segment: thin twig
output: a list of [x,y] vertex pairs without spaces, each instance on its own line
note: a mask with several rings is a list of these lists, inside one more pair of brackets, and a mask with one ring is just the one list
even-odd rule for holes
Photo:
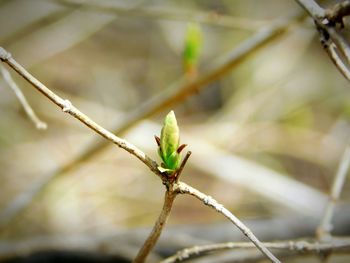
[[0,65],[1,75],[2,73],[3,78],[10,88],[12,89],[30,120],[32,121],[37,129],[41,129],[43,130],[47,128],[47,124],[39,119],[39,117],[37,116],[25,97],[21,90],[12,78],[11,75],[6,68],[2,65]]
[[331,43],[324,46],[328,54],[332,61],[342,74],[349,82],[350,80],[350,69],[345,65],[343,61],[338,54],[336,46],[333,44],[335,43]]
[[[266,248],[282,250],[300,253],[313,252],[317,253],[331,251],[342,251],[345,249],[350,250],[350,238],[337,238],[332,240],[332,242],[325,243],[321,243],[317,240],[311,240],[307,241],[303,240],[291,240],[276,242],[264,242],[263,244]],[[171,263],[180,262],[191,258],[200,256],[204,254],[209,253],[232,249],[246,249],[255,248],[255,245],[250,242],[229,242],[223,243],[211,244],[186,248],[179,251],[174,255],[165,259],[160,263]]]
[[161,212],[151,232],[146,240],[144,244],[133,261],[135,263],[141,263],[145,261],[147,256],[151,251],[155,245],[165,225],[171,210],[173,202],[174,202],[176,195],[175,191],[174,193],[170,187],[166,192],[165,194],[163,207]]
[[181,176],[181,174],[188,160],[192,153],[191,151],[188,151],[185,156],[176,174],[176,181],[178,181],[180,176]]
[[349,44],[344,37],[340,34],[338,32],[335,28],[331,27],[328,27],[324,25],[321,27],[322,29],[327,28],[327,32],[329,35],[329,36],[337,47],[338,49],[344,56],[347,61],[347,64],[350,64],[350,48]]
[[[326,10],[321,7],[313,0],[296,0],[300,6],[304,8],[314,20],[318,30],[321,35],[321,39],[330,39],[332,43],[334,43],[339,51],[341,52],[346,60],[346,64],[350,66],[350,47],[346,40],[336,29],[331,21],[329,21],[326,15],[327,14]],[[335,63],[337,67],[343,75],[343,70]],[[330,55],[331,55],[331,52],[326,52]],[[335,59],[331,57],[332,60]]]
[[330,239],[331,235],[331,231],[333,228],[332,223],[332,219],[336,203],[338,200],[342,191],[350,164],[350,145],[348,145],[345,150],[342,157],[340,162],[338,168],[336,175],[334,178],[332,187],[330,192],[329,199],[327,206],[320,224],[316,232],[317,237],[321,240],[325,240]]
[[95,122],[75,107],[74,107],[70,101],[62,98],[49,89],[43,84],[33,76],[14,59],[11,54],[1,47],[0,48],[0,59],[7,64],[26,80],[35,88],[39,91],[45,96],[62,109],[62,111],[69,114],[84,124],[103,137],[108,140],[127,151],[136,157],[149,167],[149,169],[161,178],[163,177],[157,168],[158,167],[157,163],[135,146],[125,140],[118,137],[112,133],[100,126]]
[[246,236],[253,242],[255,246],[273,262],[280,262],[258,239],[247,226],[246,226],[235,216],[221,204],[219,204],[216,200],[211,197],[188,185],[182,182],[180,182],[174,185],[176,191],[181,194],[187,194],[191,195],[195,197],[201,201],[206,205],[214,209],[218,212],[222,214],[227,218]]
[[[123,122],[118,124],[112,129],[114,134],[120,134],[124,132],[141,120],[151,116],[174,104],[182,101],[190,95],[201,89],[208,87],[208,84],[212,83],[226,74],[260,49],[278,37],[282,36],[287,30],[292,23],[301,20],[304,16],[301,11],[286,18],[277,20],[269,26],[258,32],[248,39],[236,47],[229,53],[218,59],[216,62],[212,63],[205,73],[192,82],[189,83],[185,78],[180,79],[179,81],[171,85],[166,89],[137,107],[136,109],[126,116]],[[93,143],[82,153],[76,157],[69,160],[68,163],[56,170],[46,175],[44,181],[30,187],[26,195],[29,200],[25,203],[20,198],[16,199],[5,208],[3,213],[0,214],[0,228],[4,226],[23,211],[45,188],[49,186],[53,179],[75,168],[80,163],[89,160],[105,149],[108,144],[106,141],[98,141]],[[8,215],[7,211],[11,211],[11,215],[2,220],[4,213]]]

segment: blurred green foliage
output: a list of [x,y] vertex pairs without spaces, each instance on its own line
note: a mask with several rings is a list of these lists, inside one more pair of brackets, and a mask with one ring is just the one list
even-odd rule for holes
[[188,23],[187,27],[185,40],[184,47],[183,56],[185,72],[191,74],[191,72],[196,71],[197,66],[199,61],[201,49],[202,49],[202,31],[200,25],[196,23]]

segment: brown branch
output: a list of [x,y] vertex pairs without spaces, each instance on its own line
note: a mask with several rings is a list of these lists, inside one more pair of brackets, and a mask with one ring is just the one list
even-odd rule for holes
[[176,193],[172,191],[172,188],[169,188],[166,192],[165,194],[163,207],[161,212],[151,232],[146,240],[144,244],[133,261],[135,263],[141,263],[145,261],[147,256],[151,251],[155,245],[165,225],[168,218],[174,201],[176,196]]
[[335,25],[336,24],[338,23],[342,26],[340,27],[344,27],[344,23],[343,20],[345,16],[349,16],[350,14],[350,1],[348,0],[344,0],[346,1],[343,1],[334,5],[333,7],[329,8],[325,11],[325,15],[329,22]]
[[191,155],[191,151],[188,151],[179,168],[175,173],[175,182],[172,177],[163,177],[163,184],[165,184],[167,188],[165,195],[163,206],[161,213],[158,218],[151,232],[133,262],[136,263],[140,263],[144,262],[147,256],[155,245],[166,223],[168,217],[170,213],[173,203],[178,192],[174,190],[174,184],[179,178],[188,160]]
[[[177,194],[188,194],[193,196],[202,201],[206,205],[214,209],[218,212],[222,214],[227,218],[246,236],[250,239],[252,243],[253,243],[251,247],[256,247],[272,262],[280,262],[258,239],[248,227],[244,225],[241,221],[222,205],[218,203],[215,199],[186,184],[182,182],[178,182],[174,183],[171,180],[170,184],[167,184],[167,189],[164,200],[163,208],[151,232],[145,242],[143,246],[137,255],[133,262],[136,263],[143,263],[146,259],[147,256],[155,245],[166,223],[167,219],[169,215],[174,201]],[[191,154],[189,151],[181,165],[182,168],[180,172],[181,172]]]
[[37,116],[25,97],[21,90],[12,78],[11,75],[6,68],[2,65],[0,65],[0,70],[4,80],[13,91],[18,99],[29,119],[33,122],[37,129],[39,129],[43,130],[47,128],[47,124],[39,119],[39,117]]
[[[212,63],[205,73],[193,81],[189,83],[185,77],[181,79],[136,108],[136,109],[126,116],[123,122],[112,129],[114,134],[119,134],[123,133],[142,119],[149,117],[176,103],[180,102],[197,91],[205,88],[209,84],[220,78],[226,74],[260,49],[278,37],[282,36],[293,22],[303,19],[304,17],[301,11],[286,18],[278,19],[269,26],[258,32],[248,39],[236,47],[230,52]],[[28,190],[25,194],[27,199],[25,200],[20,196],[7,206],[0,215],[0,228],[4,226],[23,211],[35,198],[40,193],[57,177],[73,169],[80,163],[92,158],[106,148],[108,143],[104,141],[99,141],[92,144],[81,154],[74,158],[70,159],[68,163],[56,170],[46,175],[43,180],[30,186]]]
[[[267,248],[271,249],[275,249],[300,253],[312,252],[316,253],[332,251],[336,252],[338,251],[342,252],[342,251],[350,249],[350,238],[334,238],[331,242],[321,243],[317,240],[291,240],[276,242],[264,242],[263,245]],[[174,255],[167,258],[160,263],[170,263],[179,262],[208,253],[216,252],[224,250],[237,249],[248,249],[255,248],[255,245],[250,242],[229,242],[225,243],[221,243],[198,246],[183,249],[179,251]]]
[[230,52],[222,56],[212,63],[209,66],[201,75],[192,81],[189,82],[185,75],[178,81],[174,83],[162,92],[159,93],[141,105],[134,111],[125,117],[125,122],[120,126],[115,129],[115,131],[124,131],[129,128],[141,119],[147,118],[160,111],[182,101],[189,96],[195,94],[206,87],[211,83],[221,78],[249,57],[276,38],[283,35],[287,30],[292,22],[300,20],[305,17],[301,13],[297,13],[290,16],[290,17],[277,20],[269,26],[259,31],[251,37],[237,46]]
[[136,157],[149,167],[150,170],[161,178],[163,177],[157,168],[158,167],[157,163],[135,146],[125,140],[118,137],[112,133],[100,126],[95,122],[75,107],[72,104],[69,100],[62,98],[49,89],[47,87],[34,77],[13,58],[10,53],[1,47],[0,48],[0,59],[7,64],[12,68],[21,76],[26,80],[35,88],[54,103],[62,109],[62,111],[69,114],[106,139],[112,142],[121,148],[125,150]]
[[[326,10],[321,7],[313,0],[294,0],[303,8],[304,8],[313,19],[319,32],[321,37],[321,41],[322,45],[331,45],[333,42],[337,49],[343,55],[346,62],[345,64],[333,63],[336,65],[340,72],[344,75],[344,69],[338,66],[347,64],[347,71],[349,71],[350,63],[350,45],[342,35],[337,31],[332,22],[328,20]],[[334,62],[334,58],[332,56],[334,52],[327,52],[333,62]],[[326,50],[328,47],[326,46]]]
[[188,151],[185,156],[177,172],[176,173],[176,183],[179,179],[179,177],[180,177],[183,170],[188,160],[192,153],[191,151]]
[[321,240],[329,240],[331,237],[331,231],[333,228],[331,221],[334,213],[336,202],[338,201],[344,185],[349,168],[350,164],[350,145],[348,145],[345,150],[339,164],[337,172],[334,178],[331,190],[329,196],[329,200],[327,206],[320,224],[316,232],[316,236]]
[[187,194],[191,195],[195,197],[201,201],[206,205],[214,209],[218,212],[222,214],[232,222],[245,236],[249,238],[254,245],[268,258],[269,258],[271,262],[280,262],[258,239],[247,226],[246,226],[235,216],[221,204],[218,203],[215,199],[182,182],[180,182],[174,185],[174,190],[180,194]]

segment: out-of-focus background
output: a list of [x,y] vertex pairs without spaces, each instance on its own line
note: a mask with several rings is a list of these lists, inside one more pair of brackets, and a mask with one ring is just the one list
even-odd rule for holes
[[[150,116],[141,119],[120,134],[159,162],[153,135],[159,134],[163,118],[173,108],[181,130],[181,139],[193,153],[182,175],[182,180],[215,198],[245,222],[262,240],[270,241],[314,236],[315,229],[321,220],[333,179],[349,138],[350,128],[350,86],[331,62],[318,40],[318,35],[311,20],[307,18],[300,22],[290,21],[288,29],[242,60],[219,78],[185,97],[178,98],[172,105],[162,107]],[[202,45],[197,67],[197,76],[201,77],[230,56],[231,52],[257,32],[269,28],[279,18],[287,18],[303,10],[293,1],[268,0],[204,1],[96,1],[0,0],[0,44],[13,54],[14,58],[50,89],[67,99],[102,126],[113,131],[135,116],[143,106],[158,102],[158,97],[184,78],[183,54],[188,23],[197,21],[202,33]],[[135,254],[158,215],[162,205],[164,189],[159,179],[134,157],[111,144],[78,162],[73,161],[94,145],[103,141],[99,136],[66,114],[8,68],[14,79],[39,117],[49,125],[47,130],[37,130],[27,117],[14,94],[1,77],[0,86],[0,259],[26,255],[39,250],[82,250],[100,252],[104,255],[117,254],[129,259]],[[180,248],[196,244],[244,240],[243,236],[221,216],[191,197],[180,196],[176,201],[168,225],[156,250],[162,255],[170,255]],[[349,193],[350,181],[345,184],[335,215],[334,234],[350,235]],[[319,257],[302,255],[285,262],[319,262]],[[347,262],[348,256],[334,256],[332,262]],[[211,258],[212,262],[226,262],[221,254]],[[243,254],[225,253],[226,259]]]

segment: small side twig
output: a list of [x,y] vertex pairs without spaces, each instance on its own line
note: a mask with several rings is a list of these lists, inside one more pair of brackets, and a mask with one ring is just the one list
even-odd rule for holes
[[123,139],[118,137],[112,133],[102,127],[95,122],[83,113],[78,109],[68,100],[62,98],[53,92],[37,79],[33,76],[12,57],[10,53],[5,50],[4,48],[0,47],[0,59],[7,64],[12,68],[21,76],[26,80],[35,88],[54,103],[62,109],[62,111],[69,114],[106,139],[112,142],[121,148],[122,148],[142,161],[150,170],[161,178],[164,176],[159,172],[158,168],[158,164],[139,149],[135,146]]
[[47,124],[39,119],[39,117],[37,116],[25,97],[21,90],[15,82],[6,68],[2,65],[0,65],[0,70],[3,78],[10,88],[12,89],[30,120],[32,121],[37,129],[39,129],[43,130],[47,128]]
[[[264,242],[263,245],[270,249],[275,249],[294,252],[300,253],[313,252],[317,253],[322,252],[326,252],[330,250],[335,251],[342,251],[350,248],[350,238],[338,238],[340,239],[335,239],[328,243],[321,243],[316,240],[311,240],[307,241],[303,240],[289,240],[278,242]],[[160,263],[171,263],[180,262],[188,259],[192,257],[197,257],[204,254],[209,253],[232,249],[248,249],[255,248],[254,244],[250,242],[227,242],[223,243],[211,244],[186,248],[179,251],[174,255],[165,259]]]
[[328,240],[331,236],[331,231],[333,227],[331,222],[334,213],[335,205],[339,198],[344,185],[347,174],[350,164],[350,144],[346,148],[339,164],[337,172],[334,178],[332,187],[330,192],[329,199],[327,206],[320,224],[316,231],[316,236],[321,240]]
[[206,205],[214,209],[218,212],[222,214],[232,222],[244,235],[248,237],[251,241],[265,256],[271,260],[271,262],[276,262],[274,263],[280,262],[258,239],[247,226],[246,226],[235,216],[221,204],[219,204],[216,200],[209,196],[190,186],[182,182],[180,182],[174,185],[176,191],[180,194],[187,194],[191,195],[195,197],[201,201]]
[[133,263],[140,263],[144,262],[146,258],[151,251],[155,245],[165,225],[171,210],[173,202],[174,202],[176,195],[176,193],[172,191],[171,187],[170,189],[167,190],[165,194],[163,207],[161,212],[151,232],[148,237],[144,243],[144,244],[133,261]]
[[324,45],[324,47],[329,56],[334,64],[342,74],[349,82],[350,80],[350,70],[343,61],[339,55],[336,49],[337,49],[334,43],[332,43]]
[[179,179],[179,177],[180,177],[183,170],[188,160],[192,153],[191,151],[188,151],[185,156],[177,172],[176,173],[176,183]]

